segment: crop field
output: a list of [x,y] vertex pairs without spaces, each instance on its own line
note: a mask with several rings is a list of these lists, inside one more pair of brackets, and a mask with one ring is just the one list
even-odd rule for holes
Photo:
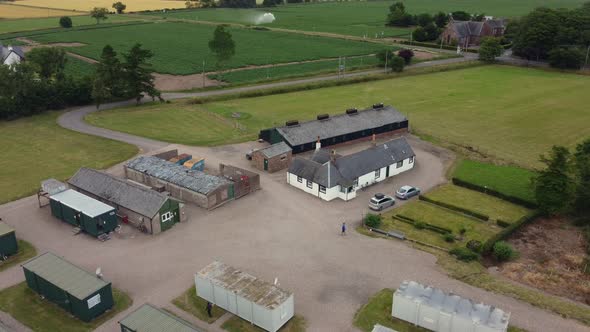
[[[14,19],[0,20],[0,34],[25,31],[37,30],[41,29],[60,28],[59,23],[59,17],[46,17],[42,18]],[[88,25],[92,25],[96,24],[96,20],[86,15],[81,15],[82,13],[78,16],[72,16],[70,15],[76,15],[76,13],[71,12],[63,15],[66,15],[71,16],[73,22],[73,27]],[[101,24],[124,22],[138,19],[132,18],[128,16],[118,15],[109,15],[107,20],[101,22]],[[4,6],[0,4],[0,16]]]
[[[548,152],[554,143],[571,147],[590,136],[590,95],[586,92],[590,83],[590,77],[586,76],[507,66],[482,66],[473,68],[334,87],[254,98],[239,99],[215,102],[203,105],[194,105],[180,101],[169,104],[102,112],[90,115],[87,120],[96,125],[147,137],[185,144],[221,144],[239,139],[231,125],[225,125],[224,134],[214,142],[204,138],[211,134],[210,130],[198,131],[193,128],[204,120],[196,115],[204,112],[220,114],[229,121],[239,122],[249,135],[241,135],[242,139],[254,138],[260,129],[283,124],[287,120],[295,119],[304,120],[314,119],[318,113],[338,114],[350,107],[366,107],[378,101],[392,105],[408,116],[413,131],[451,145],[463,146],[468,145],[493,158],[507,161],[529,168],[539,167],[538,155]],[[173,130],[160,126],[164,122],[174,123]],[[237,121],[230,116],[236,112],[244,115]],[[215,130],[219,130],[222,120],[215,120]]]
[[[113,3],[113,0],[88,0],[84,1],[76,0],[61,0],[57,1],[45,0],[19,0],[15,1],[20,5],[35,7],[60,9],[64,10],[85,11],[89,11],[95,7],[104,7],[110,10]],[[154,10],[168,8],[185,8],[185,1],[179,0],[127,0],[123,2],[127,5],[126,12],[130,12],[146,10]]]
[[[178,18],[194,20],[248,24],[256,24],[256,20],[263,12],[272,12],[276,18],[275,22],[263,25],[269,27],[308,31],[327,32],[361,37],[366,35],[372,37],[382,33],[386,36],[408,36],[409,29],[385,27],[386,16],[393,1],[352,1],[350,2],[334,2],[280,6],[272,8],[252,9],[207,9],[169,12],[163,15],[168,18]],[[585,0],[523,0],[519,1],[507,0],[414,0],[405,2],[406,8],[410,13],[416,14],[425,12],[434,13],[439,11],[448,12],[459,10],[503,17],[515,17],[528,13],[531,9],[541,6],[568,8],[579,6]]]
[[80,78],[86,76],[92,76],[95,71],[95,65],[79,59],[71,56],[67,56],[67,60],[65,66],[65,74],[69,76]]
[[45,8],[39,8],[24,6],[17,5],[7,4],[0,2],[0,26],[3,21],[2,19],[32,18],[39,17],[53,17],[66,15],[70,16],[75,15],[80,15],[84,13],[77,13],[72,11],[51,9]]
[[[97,60],[105,44],[110,44],[119,53],[128,51],[131,46],[130,40],[140,43],[155,54],[152,63],[156,72],[171,74],[191,74],[201,71],[204,59],[207,71],[217,70],[215,57],[208,48],[208,42],[213,34],[214,26],[185,23],[171,23],[148,23],[88,30],[61,32],[32,36],[32,39],[42,42],[80,42],[88,45],[81,47],[70,48],[71,51]],[[231,32],[236,43],[236,54],[223,68],[235,68],[253,65],[260,65],[346,56],[371,54],[384,47],[379,44],[315,36],[307,36],[299,34],[232,28]]]

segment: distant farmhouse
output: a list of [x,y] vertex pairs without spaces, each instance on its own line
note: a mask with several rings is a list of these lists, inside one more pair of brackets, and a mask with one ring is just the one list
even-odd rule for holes
[[292,185],[308,193],[328,201],[338,198],[347,201],[356,197],[356,190],[384,180],[413,168],[415,163],[415,154],[405,138],[398,138],[379,145],[375,145],[365,150],[346,156],[338,156],[333,149],[331,152],[321,148],[321,143],[317,143],[317,148],[310,160],[300,157],[294,158],[287,174],[287,182]]
[[408,120],[404,115],[392,107],[381,104],[375,104],[370,108],[363,110],[349,109],[343,114],[332,116],[325,114],[317,116],[317,120],[299,123],[298,121],[288,121],[285,126],[261,130],[259,138],[272,144],[284,142],[291,148],[293,154],[314,150],[318,137],[322,146],[329,146],[357,140],[369,139],[374,135],[384,135],[407,132],[408,128]]
[[21,47],[15,46],[5,46],[0,42],[0,63],[4,65],[8,65],[8,66],[17,64],[23,61],[25,57],[24,52]]
[[441,36],[444,43],[449,44],[455,44],[464,48],[474,46],[478,46],[484,37],[503,37],[506,26],[506,22],[502,19],[486,19],[480,22],[476,21],[457,21],[452,19],[447,25]]

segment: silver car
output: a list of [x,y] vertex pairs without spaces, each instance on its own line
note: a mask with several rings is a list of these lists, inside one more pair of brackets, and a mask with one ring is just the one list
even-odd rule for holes
[[406,186],[402,186],[396,193],[395,196],[401,199],[408,199],[414,196],[416,196],[420,194],[420,189],[416,187],[405,185]]
[[372,198],[371,199],[369,203],[369,207],[371,210],[380,211],[386,208],[393,206],[395,203],[395,201],[393,197],[378,193]]

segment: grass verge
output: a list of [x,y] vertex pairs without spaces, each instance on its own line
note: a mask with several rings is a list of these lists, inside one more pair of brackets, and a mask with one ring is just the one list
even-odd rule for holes
[[212,317],[208,317],[206,309],[207,301],[201,298],[196,295],[196,288],[197,287],[193,286],[188,289],[179,296],[172,300],[172,302],[175,306],[196,317],[201,320],[210,324],[214,322],[224,314],[227,312],[218,306],[214,306],[212,312]]
[[5,261],[0,262],[0,272],[18,264],[36,256],[37,252],[34,246],[28,242],[23,240],[18,239],[18,251],[16,254],[11,256]]
[[[234,316],[224,322],[221,326],[224,329],[230,332],[263,332],[266,331],[236,316]],[[282,332],[304,332],[306,329],[306,322],[304,318],[300,316],[294,316],[284,325],[277,331]]]
[[112,318],[132,305],[132,300],[128,295],[113,287],[113,293],[115,305],[112,309],[91,322],[84,322],[75,318],[58,306],[43,299],[36,293],[27,287],[26,283],[24,282],[0,291],[0,310],[4,311],[31,329],[38,332],[52,332],[56,331],[65,332],[72,332],[91,331]]

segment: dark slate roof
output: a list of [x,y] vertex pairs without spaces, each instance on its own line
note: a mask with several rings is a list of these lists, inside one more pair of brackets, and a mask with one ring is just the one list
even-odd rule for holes
[[504,28],[505,26],[505,21],[502,19],[492,19],[484,21],[492,28]]
[[328,119],[324,120],[315,120],[298,124],[300,125],[291,126],[277,127],[277,130],[292,147],[303,144],[315,142],[318,137],[325,139],[347,134],[380,127],[389,124],[402,122],[407,120],[405,116],[391,106],[384,106],[383,108],[377,109],[370,108],[359,112],[353,115],[343,114],[332,116]]
[[349,186],[359,177],[381,168],[391,165],[416,155],[405,138],[398,138],[353,154],[336,158],[334,162],[327,161],[322,163],[300,157],[296,157],[289,168],[289,173],[294,174],[308,180],[312,181],[328,188],[338,185]]
[[478,36],[480,35],[483,27],[483,22],[473,21],[453,21],[449,24],[452,24],[454,29],[459,37]]
[[166,195],[103,172],[87,168],[82,168],[67,182],[71,185],[109,201],[115,204],[133,211],[150,218],[154,217],[166,202],[168,198]]
[[[314,152],[311,158],[310,157],[311,160],[321,164],[328,162],[330,159],[330,154],[331,154],[330,150],[326,149],[315,150]],[[342,155],[336,154],[335,157],[336,158],[340,157]]]
[[12,50],[9,50],[10,44],[9,46],[5,46],[4,47],[2,43],[0,43],[0,61],[3,62],[10,54],[12,52],[16,53],[22,59],[24,59],[25,55],[23,50],[21,47],[17,46],[12,46]]
[[211,175],[197,170],[190,170],[184,167],[153,156],[142,156],[127,163],[127,167],[134,170],[145,173],[149,175],[179,186],[205,195],[216,190],[222,186],[233,183],[223,177]]
[[291,152],[293,150],[284,142],[280,142],[259,150],[265,157],[270,158]]

